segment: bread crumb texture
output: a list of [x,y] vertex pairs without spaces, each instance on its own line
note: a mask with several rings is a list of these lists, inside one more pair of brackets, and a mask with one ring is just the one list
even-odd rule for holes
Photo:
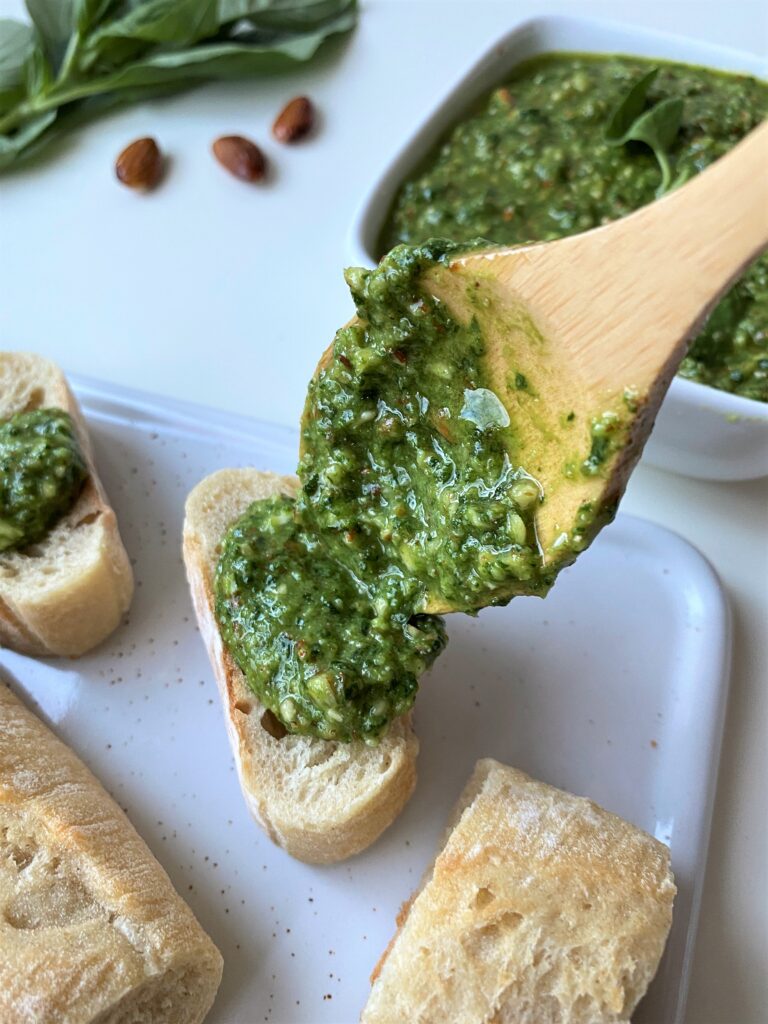
[[1,1024],[96,1024],[198,1024],[207,1014],[221,979],[221,956],[173,888],[167,876],[123,814],[84,765],[0,684],[0,991]]
[[420,891],[401,916],[399,930],[373,974],[370,997],[361,1019],[365,1024],[545,1024],[610,1024],[627,1021],[655,973],[670,929],[675,891],[666,847],[646,833],[592,803],[533,780],[521,772],[490,760],[480,761],[456,809],[445,843]]

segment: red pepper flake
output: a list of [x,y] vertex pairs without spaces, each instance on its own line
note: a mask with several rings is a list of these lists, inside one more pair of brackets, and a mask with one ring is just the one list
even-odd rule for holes
[[340,362],[348,369],[351,369],[352,367],[351,361],[344,355],[340,354],[338,357]]
[[401,364],[406,364],[408,360],[407,352],[399,348],[393,350],[392,353],[393,357]]

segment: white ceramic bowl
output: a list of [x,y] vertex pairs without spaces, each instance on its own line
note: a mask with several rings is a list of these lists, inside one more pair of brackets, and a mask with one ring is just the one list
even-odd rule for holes
[[[544,52],[561,51],[625,54],[678,61],[765,77],[768,69],[764,60],[753,55],[662,33],[592,19],[551,16],[529,20],[506,34],[463,74],[439,105],[410,136],[367,194],[354,219],[350,236],[350,261],[361,266],[377,262],[376,242],[396,191],[448,129],[478,100],[503,81],[518,63]],[[768,475],[768,405],[680,378],[674,378],[643,456],[649,463],[686,475],[715,480],[745,480]]]

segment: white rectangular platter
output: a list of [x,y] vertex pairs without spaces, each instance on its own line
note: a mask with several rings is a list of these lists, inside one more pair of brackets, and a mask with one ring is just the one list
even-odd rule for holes
[[297,460],[293,432],[191,406],[178,405],[80,380],[76,385],[93,435],[98,463],[135,567],[137,594],[124,626],[99,649],[81,659],[39,662],[0,650],[0,666],[9,682],[88,763],[128,814],[223,952],[226,971],[210,1024],[256,1024],[260,1021],[353,1024],[365,1002],[370,972],[394,932],[394,916],[432,858],[449,810],[479,757],[492,756],[556,785],[590,797],[669,843],[679,891],[672,932],[662,968],[635,1020],[663,1024],[682,1022],[715,785],[730,658],[729,612],[717,579],[705,560],[681,538],[643,521],[621,516],[560,580],[546,601],[528,597],[473,618],[451,618],[449,648],[423,683],[415,717],[421,743],[418,790],[400,818],[371,849],[344,864],[320,868],[297,863],[271,844],[250,819],[240,794],[211,672],[194,620],[179,549],[186,492],[204,475],[223,466],[250,465],[289,473]]

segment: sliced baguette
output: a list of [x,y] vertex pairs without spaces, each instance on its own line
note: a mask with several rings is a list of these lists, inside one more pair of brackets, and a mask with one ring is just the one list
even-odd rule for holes
[[210,1008],[221,979],[223,959],[129,821],[85,765],[0,683],[0,1020],[6,1024],[199,1024]]
[[53,363],[33,354],[0,352],[0,422],[19,412],[54,407],[64,410],[72,417],[90,474],[74,507],[55,524],[44,540],[24,550],[0,552],[0,644],[26,654],[75,656],[85,653],[113,632],[129,605],[133,591],[133,578],[129,561],[120,537],[115,514],[110,506],[95,469],[91,447],[81,411],[61,371]]
[[253,501],[279,493],[294,494],[298,485],[296,479],[250,469],[228,469],[210,475],[193,490],[187,499],[183,538],[184,559],[200,630],[207,648],[220,691],[226,722],[246,804],[272,840],[294,857],[313,864],[339,861],[369,846],[397,816],[415,788],[418,744],[408,715],[395,722],[377,748],[358,742],[347,744],[288,734],[277,740],[262,724],[264,709],[246,683],[245,678],[222,643],[214,613],[213,579],[224,533]]
[[616,1024],[627,1021],[657,970],[670,927],[675,890],[666,847],[647,834],[591,802],[533,780],[521,772],[489,759],[479,761],[454,811],[444,842],[420,889],[398,915],[398,931],[374,971],[370,996],[361,1018],[363,1024],[573,1024]]

